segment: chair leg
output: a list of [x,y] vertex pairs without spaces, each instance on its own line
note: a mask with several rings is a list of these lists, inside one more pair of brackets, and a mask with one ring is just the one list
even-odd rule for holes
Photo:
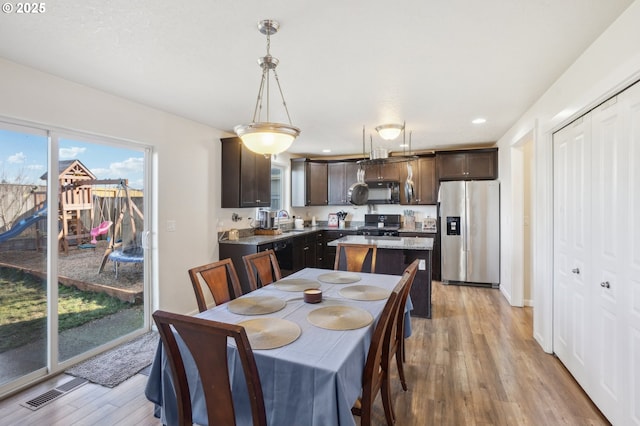
[[381,393],[382,399],[387,425],[395,425],[395,415],[392,402],[391,396],[390,381],[387,375],[383,380],[381,388]]
[[398,353],[398,352],[402,352],[401,351],[400,345],[395,355],[397,368],[402,387],[404,391],[407,391],[408,389],[406,382],[404,371],[403,369],[402,354]]

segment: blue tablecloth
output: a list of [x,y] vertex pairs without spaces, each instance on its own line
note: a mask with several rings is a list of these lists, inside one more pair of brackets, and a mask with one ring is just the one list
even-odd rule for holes
[[[280,311],[264,316],[288,319],[298,324],[302,330],[301,336],[294,342],[283,347],[270,350],[253,350],[260,376],[269,425],[355,425],[350,409],[360,394],[363,370],[374,327],[386,301],[359,301],[342,298],[338,291],[350,284],[332,284],[320,283],[326,303],[337,301],[362,308],[370,312],[375,320],[371,325],[357,330],[339,331],[317,328],[306,320],[307,314],[325,304],[307,304],[303,302],[301,293],[282,291],[271,285],[252,292],[249,296],[262,295],[274,296],[287,300],[287,306]],[[173,385],[163,352],[160,346],[152,366],[145,393],[148,399],[157,404],[157,412],[164,424],[176,424],[177,410]],[[234,346],[229,344],[228,359],[238,425],[251,425],[251,414],[241,365]],[[207,425],[206,409],[198,375],[191,356],[186,354],[185,361],[192,397],[194,423]],[[196,315],[200,317],[231,323],[236,323],[256,317],[235,314],[229,311],[224,304]],[[400,276],[361,273],[362,280],[353,284],[369,284],[391,289],[399,282]],[[319,275],[330,271],[321,269],[307,268],[288,277],[315,280]],[[407,337],[411,331],[408,310],[412,307],[410,299],[407,304]]]

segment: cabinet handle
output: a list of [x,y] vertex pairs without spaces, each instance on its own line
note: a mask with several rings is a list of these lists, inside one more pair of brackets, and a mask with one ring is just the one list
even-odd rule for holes
[[580,272],[579,268],[575,268],[570,271],[575,274],[580,274]]
[[601,282],[600,285],[601,287],[606,288],[610,288],[610,283],[607,281],[603,282]]
[[259,199],[255,201],[258,203],[259,203],[262,201]]
[[309,247],[305,247],[304,246],[303,251],[305,251],[309,250]]

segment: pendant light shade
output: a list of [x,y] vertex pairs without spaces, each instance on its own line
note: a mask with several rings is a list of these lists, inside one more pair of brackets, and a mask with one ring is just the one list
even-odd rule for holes
[[287,150],[292,144],[299,133],[299,129],[292,126],[278,123],[252,123],[248,125],[240,125],[235,127],[234,130],[241,139],[247,148],[254,152],[266,155],[276,154]]
[[[258,59],[258,63],[262,70],[262,75],[252,122],[248,124],[235,126],[234,131],[241,139],[247,148],[254,152],[266,155],[276,154],[287,150],[292,144],[294,140],[300,133],[300,129],[292,125],[289,113],[276,70],[279,60],[270,55],[270,36],[278,32],[279,26],[278,22],[271,20],[263,20],[258,25],[258,30],[267,37],[267,55]],[[269,121],[270,80],[271,74],[273,74],[289,124],[273,122]],[[266,97],[266,121],[260,121],[260,113],[262,112],[265,95]]]

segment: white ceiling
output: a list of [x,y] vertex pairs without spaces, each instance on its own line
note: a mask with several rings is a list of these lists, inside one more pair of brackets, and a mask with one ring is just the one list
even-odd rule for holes
[[[479,144],[496,141],[634,0],[328,0],[320,1],[268,0],[191,0],[187,2],[159,0],[60,0],[45,3],[47,11],[39,15],[2,14],[0,18],[0,56],[7,59],[231,132],[235,125],[251,122],[261,73],[255,60],[266,53],[266,38],[257,31],[257,22],[267,18],[279,21],[282,29],[271,40],[271,54],[280,60],[278,72],[293,123],[303,131],[289,151],[301,154],[320,154],[323,148],[331,148],[334,155],[362,152],[362,125],[369,135],[377,124],[406,121],[415,150]],[[272,90],[271,112],[280,110],[279,99]],[[488,120],[484,125],[471,125],[471,120],[480,116]],[[374,144],[382,142],[374,135]]]

